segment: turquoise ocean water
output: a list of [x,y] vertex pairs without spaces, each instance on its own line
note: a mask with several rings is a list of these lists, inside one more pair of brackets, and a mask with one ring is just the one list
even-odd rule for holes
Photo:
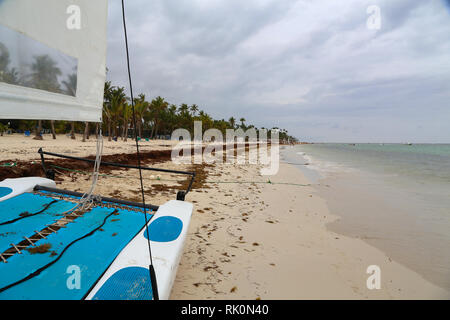
[[281,154],[284,161],[294,164],[315,184],[319,194],[326,200],[331,212],[339,216],[339,220],[328,226],[334,231],[362,239],[384,251],[389,256],[414,270],[433,283],[450,290],[450,144],[310,144],[284,148]]

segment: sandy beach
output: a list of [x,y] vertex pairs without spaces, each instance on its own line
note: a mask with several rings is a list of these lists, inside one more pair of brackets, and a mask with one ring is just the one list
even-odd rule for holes
[[[170,299],[449,299],[449,292],[427,281],[417,273],[396,262],[384,253],[361,240],[341,235],[327,229],[326,224],[340,218],[331,214],[324,200],[318,196],[314,188],[300,170],[288,163],[281,163],[278,174],[269,178],[261,175],[259,165],[216,164],[212,165],[177,165],[163,158],[147,160],[144,164],[181,170],[194,170],[199,172],[199,177],[186,200],[195,204],[186,244]],[[43,141],[38,141],[15,134],[0,137],[0,163],[18,161],[20,166],[27,162],[39,161],[38,149],[78,156],[95,155],[95,137],[83,143],[78,135],[76,141],[62,135],[53,140],[46,134]],[[95,194],[139,201],[138,174],[135,170],[107,170],[100,178]],[[176,191],[182,188],[184,178],[168,174],[158,175],[144,171],[146,202],[157,205],[175,197]],[[56,169],[58,188],[84,192],[90,185],[89,170],[60,167]],[[134,140],[109,142],[104,138],[104,154],[135,153]],[[369,275],[365,272],[370,265],[378,265],[381,271],[381,289],[369,290],[365,284]],[[140,141],[142,153],[159,150],[170,150],[174,142],[164,140]]]

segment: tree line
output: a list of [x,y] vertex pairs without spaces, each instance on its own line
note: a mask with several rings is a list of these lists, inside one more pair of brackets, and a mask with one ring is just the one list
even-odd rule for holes
[[[137,127],[135,131],[133,127],[133,116],[131,99],[126,95],[124,87],[115,86],[109,81],[105,81],[102,123],[97,123],[44,120],[0,120],[0,132],[1,136],[5,131],[20,132],[30,131],[34,133],[34,139],[42,139],[42,132],[50,132],[55,140],[57,134],[66,133],[75,140],[75,133],[82,133],[84,142],[93,134],[97,134],[101,124],[103,134],[107,136],[109,141],[114,140],[126,140],[134,137],[134,131],[141,138],[148,138],[152,139],[169,137],[175,129],[183,128],[187,130],[193,135],[194,127],[194,121],[201,121],[203,132],[212,128],[220,130],[225,137],[227,129],[240,129],[247,130],[253,128],[258,131],[254,125],[247,124],[245,118],[237,119],[231,116],[228,120],[222,119],[215,119],[196,104],[189,105],[185,103],[179,105],[171,104],[164,98],[159,96],[148,101],[144,94],[140,94],[133,100]],[[31,87],[57,93],[69,94],[75,96],[77,79],[76,73],[70,74],[64,79],[59,79],[62,73],[56,62],[48,55],[35,55],[29,71],[26,75],[20,75],[14,68],[9,66],[10,62],[9,51],[0,41],[0,81],[12,84]],[[275,127],[266,130],[274,129],[279,132],[280,142],[293,142],[297,141],[294,137],[290,136],[286,130]]]

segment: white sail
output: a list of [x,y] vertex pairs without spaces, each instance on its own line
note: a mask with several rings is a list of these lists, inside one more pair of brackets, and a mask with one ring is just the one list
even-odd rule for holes
[[107,0],[0,0],[0,119],[29,119],[81,121],[100,122],[102,117],[103,93],[106,69],[106,46]]

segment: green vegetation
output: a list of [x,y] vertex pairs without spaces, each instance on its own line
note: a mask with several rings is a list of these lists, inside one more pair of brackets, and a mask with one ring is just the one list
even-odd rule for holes
[[[203,132],[212,128],[220,130],[225,137],[226,129],[239,129],[247,130],[253,127],[258,133],[258,129],[253,125],[247,125],[245,118],[240,118],[238,124],[235,118],[231,116],[228,120],[220,119],[213,119],[209,114],[202,110],[195,104],[189,105],[184,103],[178,106],[170,103],[164,98],[159,96],[148,102],[144,94],[140,94],[134,101],[138,136],[142,138],[148,138],[152,139],[169,137],[175,129],[182,128],[188,130],[193,137],[194,127],[194,121],[201,121]],[[104,95],[102,131],[109,141],[121,139],[125,141],[134,136],[132,107],[130,98],[126,96],[124,87],[113,87],[109,81],[105,83]],[[10,128],[16,131],[34,130],[40,125],[43,130],[54,133],[68,133],[74,139],[74,133],[83,133],[83,141],[89,139],[89,135],[97,133],[98,125],[90,127],[88,123],[61,121],[51,121],[7,120],[0,123],[10,123]],[[297,142],[296,138],[289,136],[287,130],[274,127],[270,129],[262,128],[262,129],[279,131],[280,142]]]

